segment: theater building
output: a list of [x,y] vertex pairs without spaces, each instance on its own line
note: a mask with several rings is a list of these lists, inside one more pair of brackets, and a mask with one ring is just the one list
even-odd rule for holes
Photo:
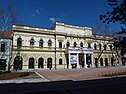
[[107,66],[113,65],[113,55],[114,57],[113,44],[112,37],[99,35],[93,35],[92,32],[92,28],[90,27],[85,27],[73,25],[71,25],[59,22],[56,22],[53,27],[49,29],[31,26],[21,25],[13,25],[13,35],[14,33],[13,40],[12,58],[13,64],[13,69],[20,69],[18,70],[27,69],[48,69],[46,68],[54,69],[58,69],[63,68],[67,69],[78,68],[87,68]]

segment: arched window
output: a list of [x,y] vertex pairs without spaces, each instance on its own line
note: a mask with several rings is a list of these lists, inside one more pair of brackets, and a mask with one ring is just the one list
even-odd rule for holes
[[32,37],[30,40],[30,46],[33,46],[35,41],[34,40]]
[[88,44],[88,48],[91,48],[91,44],[89,42]]
[[67,48],[71,45],[70,44],[68,40],[66,44]]
[[20,36],[17,40],[17,46],[22,46],[22,38]]
[[97,46],[95,42],[94,46],[94,50],[97,50]]
[[59,65],[62,65],[62,59],[60,57],[59,61]]
[[80,46],[81,47],[83,47],[83,43],[81,41]]
[[62,43],[63,42],[59,41],[59,48],[62,48]]
[[39,43],[39,47],[43,47],[43,39],[40,39]]
[[52,42],[49,38],[48,43],[48,47],[51,47],[52,46]]
[[99,50],[101,50],[102,45],[100,43],[99,46]]
[[104,50],[106,50],[106,45],[104,45]]
[[75,43],[74,41],[74,47],[78,46],[77,45],[76,41]]
[[112,49],[112,45],[109,45],[110,49],[111,51]]

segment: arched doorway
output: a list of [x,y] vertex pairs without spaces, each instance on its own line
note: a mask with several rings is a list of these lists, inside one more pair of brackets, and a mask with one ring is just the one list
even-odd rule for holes
[[91,61],[91,54],[86,54],[86,59],[87,67],[90,68],[92,62]]
[[48,58],[47,61],[47,68],[52,68],[52,58]]
[[114,66],[113,62],[114,62],[113,56],[111,59],[111,65]]
[[105,58],[105,67],[108,66],[108,58]]
[[34,67],[34,58],[32,57],[30,58],[29,59],[29,69],[33,69]]
[[97,69],[98,66],[98,58],[95,58],[95,65]]
[[61,57],[59,60],[59,65],[62,65],[63,63]]
[[103,66],[103,58],[100,58],[100,66]]
[[38,68],[43,68],[44,64],[43,61],[44,63],[44,59],[43,58],[39,58],[38,61]]
[[23,58],[20,56],[16,56],[14,59],[14,70],[22,70],[22,68]]

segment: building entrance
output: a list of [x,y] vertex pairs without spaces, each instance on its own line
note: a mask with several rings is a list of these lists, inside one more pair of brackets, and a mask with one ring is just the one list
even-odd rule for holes
[[38,68],[43,68],[44,63],[43,65],[44,58],[43,60],[43,58],[39,58],[38,61]]
[[82,67],[87,68],[88,68],[92,67],[93,63],[93,49],[81,48],[82,49],[78,48],[74,48],[76,49],[70,48],[68,50],[69,66],[69,69],[74,68],[81,68],[79,67],[84,68]]
[[14,70],[22,70],[22,66],[23,60],[21,56],[16,56],[14,59]]

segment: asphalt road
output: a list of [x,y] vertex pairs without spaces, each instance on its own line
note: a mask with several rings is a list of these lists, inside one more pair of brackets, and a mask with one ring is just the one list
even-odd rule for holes
[[126,94],[126,77],[116,77],[114,78],[105,79],[95,80],[79,81],[65,81],[49,82],[33,83],[20,83],[12,84],[14,83],[8,84],[0,84],[0,94]]

